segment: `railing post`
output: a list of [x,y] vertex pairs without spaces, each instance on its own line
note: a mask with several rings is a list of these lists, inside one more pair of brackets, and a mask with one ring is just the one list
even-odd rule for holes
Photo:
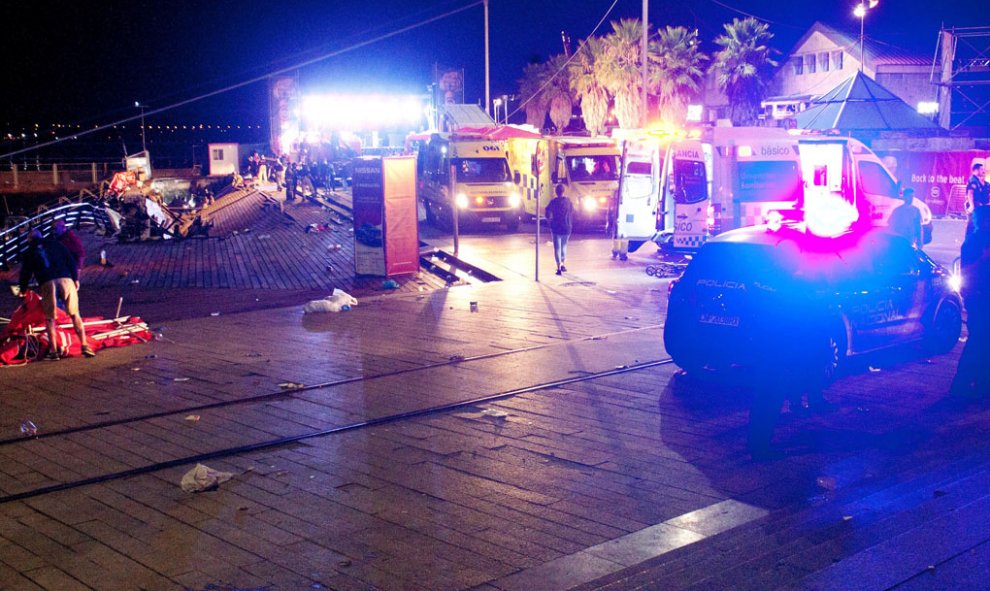
[[13,185],[16,189],[19,185],[18,174],[18,167],[16,163],[11,163],[11,170],[13,174]]
[[98,182],[97,165],[94,161],[91,165],[91,180],[93,185],[96,185]]
[[53,186],[58,186],[59,182],[58,167],[58,163],[52,163],[52,180]]

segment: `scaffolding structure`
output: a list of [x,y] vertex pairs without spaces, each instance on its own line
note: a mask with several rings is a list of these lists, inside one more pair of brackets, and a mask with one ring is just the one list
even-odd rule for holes
[[932,83],[938,87],[939,123],[944,129],[957,130],[964,128],[987,128],[990,124],[990,26],[947,28],[943,26],[940,32],[931,77]]

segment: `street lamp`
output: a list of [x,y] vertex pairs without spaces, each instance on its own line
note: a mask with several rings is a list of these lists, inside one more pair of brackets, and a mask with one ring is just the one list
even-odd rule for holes
[[864,38],[865,26],[864,24],[867,11],[874,8],[878,5],[879,0],[864,0],[855,7],[853,14],[861,20],[861,26],[860,39],[859,41],[861,49],[860,66],[860,71],[863,72],[865,65],[865,49]]
[[142,151],[146,152],[145,123],[145,109],[147,106],[139,101],[135,101],[134,106],[141,109],[141,131],[142,147]]
[[503,102],[501,98],[496,98],[493,100],[494,110],[494,118],[497,125],[499,122],[499,108],[502,106]]

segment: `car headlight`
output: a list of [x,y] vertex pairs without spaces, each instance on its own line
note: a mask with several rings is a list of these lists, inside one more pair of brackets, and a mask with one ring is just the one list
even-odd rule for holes
[[955,273],[951,273],[948,278],[948,285],[954,292],[959,293],[962,287],[963,279],[961,275]]
[[584,198],[582,201],[582,206],[585,211],[594,211],[597,207],[597,201],[593,198]]
[[462,209],[466,209],[468,206],[468,198],[466,194],[462,193],[458,193],[455,198],[455,203],[458,208]]
[[518,193],[514,193],[510,194],[508,198],[508,203],[510,207],[514,208],[518,207],[521,203],[521,197]]

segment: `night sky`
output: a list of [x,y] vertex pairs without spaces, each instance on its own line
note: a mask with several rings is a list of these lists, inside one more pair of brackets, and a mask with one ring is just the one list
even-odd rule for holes
[[[4,82],[0,123],[103,123],[134,115],[136,99],[158,108],[333,52],[470,4],[470,0],[370,0],[366,2],[332,0],[240,1],[65,1],[37,0],[6,5],[2,43]],[[480,5],[421,28],[300,70],[300,80],[305,88],[355,92],[387,91],[425,93],[433,62],[466,68],[467,102],[483,97],[483,10]],[[560,30],[567,30],[575,43],[588,35],[612,3],[608,0],[490,0],[492,95],[514,92],[526,62],[561,51]],[[724,23],[741,14],[728,6],[771,22],[775,47],[786,53],[816,19],[858,35],[859,20],[851,14],[855,1],[753,0],[651,0],[650,23],[696,26],[708,49]],[[972,3],[961,0],[884,0],[866,17],[867,36],[933,55],[939,26],[974,26],[990,24],[987,16],[973,16]],[[267,106],[264,84],[253,85],[155,117],[160,122],[264,123]],[[640,16],[642,0],[619,0],[608,20]]]

